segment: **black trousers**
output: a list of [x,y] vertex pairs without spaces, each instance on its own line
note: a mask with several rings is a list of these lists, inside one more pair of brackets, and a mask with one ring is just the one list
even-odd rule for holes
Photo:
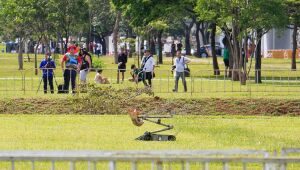
[[[153,77],[152,74],[152,72],[143,72],[144,76],[143,77],[143,82],[145,86],[149,86],[152,87],[152,81],[151,81]],[[147,85],[146,78],[148,80],[148,84]]]
[[53,80],[53,76],[43,76],[44,89],[44,93],[47,93],[47,83],[49,83],[51,93],[54,93]]
[[71,82],[72,92],[75,93],[76,79],[77,72],[75,70],[71,70],[65,69],[64,74],[64,88],[63,88],[66,93],[70,92],[69,91],[69,84],[71,80]]

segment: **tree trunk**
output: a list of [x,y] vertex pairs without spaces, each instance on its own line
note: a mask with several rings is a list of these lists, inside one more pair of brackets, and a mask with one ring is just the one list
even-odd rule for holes
[[19,45],[18,54],[18,58],[19,70],[23,70],[23,39],[21,38],[19,38]]
[[35,59],[35,65],[34,63],[35,67],[35,75],[38,75],[37,60],[37,54],[38,46],[40,42],[42,37],[39,37],[38,42],[37,40],[37,44],[35,50],[35,56],[34,61]]
[[203,45],[204,45],[208,44],[210,35],[208,29],[209,24],[205,22],[202,22],[200,27],[200,31],[202,38]]
[[220,75],[220,72],[217,59],[215,45],[215,41],[216,27],[216,23],[212,23],[211,26],[212,29],[210,38],[211,40],[211,47],[212,53],[213,63],[214,75]]
[[185,34],[185,47],[186,55],[191,55],[191,51],[190,38],[190,31],[191,31],[189,27],[186,27]]
[[203,45],[207,44],[206,43],[204,30],[202,29],[199,30],[202,38]]
[[255,83],[259,84],[262,83],[261,78],[261,38],[263,35],[263,31],[260,29],[258,29],[257,32],[257,39],[258,41],[255,53],[255,61],[256,59],[255,68]]
[[27,55],[27,61],[30,62],[30,54],[29,56],[30,51],[31,41],[28,42],[30,43],[26,42],[25,49],[25,51]]
[[196,24],[196,41],[197,45],[196,43],[197,49],[197,51],[195,55],[198,56],[200,55],[200,46],[201,48],[200,37],[199,33],[200,31],[200,25],[201,23],[197,21]]
[[67,51],[69,40],[69,36],[68,31],[64,32],[67,34],[65,34],[66,42],[64,46],[64,53],[68,52]]
[[158,33],[158,52],[159,64],[163,64],[163,60],[162,49],[162,36],[163,30],[159,30]]
[[243,41],[246,42],[246,43],[244,43],[245,46],[244,47],[244,51],[243,53],[243,43],[242,45],[243,40],[242,40],[238,43],[240,43],[239,46],[240,47],[239,50],[239,60],[240,64],[239,69],[240,67],[240,72],[239,76],[240,74],[239,80],[240,78],[240,84],[242,85],[246,85],[246,60],[245,56],[246,58],[245,51],[246,50],[245,45],[246,47],[247,45],[247,40]]
[[195,22],[194,19],[188,24],[190,25],[186,25],[184,21],[182,22],[184,26],[185,30],[185,47],[186,55],[191,55],[191,51],[190,38],[191,29],[193,26]]
[[[133,35],[133,30],[131,26],[128,26],[127,38],[134,38]],[[130,42],[129,45],[129,52],[128,57],[131,58],[132,58],[133,49],[132,46],[133,46]]]
[[296,71],[297,67],[296,69],[296,58],[297,42],[297,32],[298,28],[297,24],[294,24],[293,33],[292,40],[293,38],[293,45],[292,54],[292,58],[291,69],[295,71]]
[[151,38],[149,38],[150,44],[149,42],[150,48],[150,50],[151,54],[155,55],[156,53],[155,44],[155,40],[154,39],[156,38],[153,37]]
[[45,42],[44,43],[46,48],[45,49],[45,54],[48,53],[50,53],[51,56],[51,51],[49,41],[50,41],[46,35],[44,36],[44,40]]
[[113,32],[113,38],[114,54],[114,61],[116,65],[118,62],[118,36],[119,28],[119,24],[121,17],[121,12],[119,11],[117,11],[117,13],[114,27]]
[[60,40],[61,38],[60,42],[61,41],[60,45],[61,47],[61,51],[60,49],[61,54],[64,54],[64,43],[62,35],[60,35]]
[[91,29],[90,29],[88,34],[86,35],[88,35],[85,42],[86,44],[86,49],[89,53],[90,51],[89,44],[91,40]]
[[240,51],[238,34],[239,36],[239,30],[238,23],[235,22],[238,20],[233,18],[232,21],[232,31],[233,49],[232,48],[233,56],[233,63],[232,76],[232,80],[235,81],[239,81],[240,79],[240,55],[239,53]]
[[138,41],[139,45],[139,48],[137,53],[139,53],[138,58],[138,69],[140,66],[141,62],[144,55],[144,37],[143,36],[139,36],[139,40],[138,38],[139,42]]

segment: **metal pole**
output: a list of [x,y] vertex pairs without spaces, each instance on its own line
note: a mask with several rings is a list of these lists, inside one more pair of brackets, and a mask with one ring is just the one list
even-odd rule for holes
[[116,170],[116,162],[114,161],[110,161],[109,164],[109,170]]

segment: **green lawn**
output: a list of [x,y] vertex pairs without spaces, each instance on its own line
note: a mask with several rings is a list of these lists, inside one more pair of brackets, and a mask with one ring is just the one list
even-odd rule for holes
[[[233,115],[223,116],[176,116],[172,119],[165,120],[172,125],[176,128],[169,133],[177,135],[177,142],[141,142],[133,139],[147,131],[161,128],[147,123],[141,127],[134,127],[127,115],[72,115],[72,112],[68,115],[15,115],[11,115],[0,115],[0,150],[157,150],[190,149],[264,149],[271,152],[286,147],[300,148],[300,117],[237,116]],[[156,68],[157,76],[154,80],[154,87],[155,95],[164,98],[245,98],[251,97],[285,99],[299,99],[298,88],[300,92],[298,81],[299,72],[280,71],[266,71],[262,73],[266,80],[278,78],[293,77],[296,82],[292,86],[283,81],[277,84],[266,81],[260,85],[251,82],[244,86],[221,77],[217,77],[218,81],[214,80],[211,69],[211,59],[197,59],[189,66],[196,77],[192,79],[188,78],[188,89],[198,93],[170,93],[174,84],[172,75],[169,70],[171,62],[170,58],[166,58],[163,65]],[[41,91],[36,93],[41,75],[34,75],[34,62],[24,62],[25,72],[18,71],[16,54],[0,54],[0,80],[0,98],[18,98],[22,97],[55,99],[60,98],[66,98],[66,95],[42,95]],[[101,58],[105,64],[104,75],[110,79],[113,88],[121,88],[135,85],[127,81],[122,84],[116,84],[116,71],[111,69],[117,69],[112,57],[107,56]],[[270,69],[288,69],[290,61],[282,59],[263,59],[263,67]],[[62,83],[62,75],[59,65],[56,71],[58,83]],[[43,169],[47,167],[51,167],[50,163],[40,163],[36,169]],[[16,169],[28,169],[31,163],[16,166]],[[0,163],[0,169],[8,169],[10,163]],[[86,163],[80,163],[77,169],[85,169]],[[98,165],[97,169],[106,169],[107,164]],[[132,63],[136,63],[136,59],[129,59],[128,69]],[[26,84],[22,85],[22,74],[26,76]],[[92,82],[95,72],[91,72],[88,77]],[[68,169],[66,163],[62,165],[57,169]],[[223,69],[223,63],[219,57],[220,68]],[[147,165],[143,165],[144,169],[151,169]],[[126,79],[130,77],[127,70]],[[22,90],[23,86],[26,90],[24,94]],[[40,54],[39,61],[44,57]],[[127,164],[125,169],[130,169]],[[181,83],[178,88],[182,89]]]
[[[146,123],[142,127],[137,127],[132,124],[128,116],[120,115],[106,115],[100,116],[84,115],[0,115],[0,150],[174,150],[185,149],[189,150],[194,149],[253,149],[266,150],[270,152],[286,147],[300,147],[300,137],[298,134],[300,130],[300,119],[295,117],[257,117],[235,116],[177,116],[164,122],[175,125],[175,129],[169,132],[169,134],[176,134],[177,140],[173,142],[153,142],[137,141],[133,139],[142,134],[146,131],[159,129],[159,127]],[[16,162],[15,166],[16,170],[31,169],[31,162]],[[40,169],[51,168],[51,162],[35,162],[36,169]],[[69,162],[59,162],[54,166],[58,169],[69,169]],[[87,162],[76,162],[76,169],[87,169],[88,165]],[[96,169],[107,169],[109,163],[105,162],[99,162]],[[12,165],[8,162],[0,162],[0,169],[9,169]],[[130,169],[130,163],[117,163],[118,167],[124,169]],[[144,169],[151,169],[150,163],[139,163],[139,168]],[[254,164],[250,164],[250,168],[255,169],[262,169],[262,165]],[[203,164],[191,164],[191,169],[200,169]],[[222,164],[211,164],[210,168],[217,169],[221,169]],[[232,168],[240,169],[243,165],[234,163]],[[181,169],[180,164],[173,164],[172,169]],[[166,163],[163,168],[168,169],[168,165]],[[299,166],[292,166],[296,170]]]
[[133,140],[138,136],[147,131],[161,128],[146,122],[142,127],[137,127],[132,124],[129,117],[125,115],[106,115],[102,116],[84,115],[1,115],[0,126],[1,139],[0,142],[0,150],[132,150],[175,149],[231,149],[235,148],[248,149],[265,149],[269,151],[277,150],[286,147],[300,147],[300,136],[298,134],[300,130],[300,119],[296,117],[259,117],[237,116],[176,116],[165,121],[175,126],[174,130],[170,131],[171,134],[177,134],[177,141],[173,142],[144,142]]
[[[175,95],[171,94],[174,84],[174,79],[170,70],[171,58],[164,57],[164,64],[163,64],[156,68],[156,77],[154,80],[154,92],[164,97],[197,97],[195,98],[204,97],[234,97],[241,98],[239,97],[278,98],[296,99],[300,96],[296,94],[300,91],[300,85],[299,81],[300,77],[300,71],[289,71],[290,60],[284,59],[262,59],[263,67],[262,76],[263,84],[254,84],[254,75],[253,68],[255,63],[252,63],[251,81],[247,81],[247,85],[242,85],[238,82],[234,82],[224,77],[224,72],[222,71],[224,68],[222,58],[218,58],[221,74],[220,76],[215,76],[213,75],[211,58],[205,59],[201,59],[192,57],[193,61],[190,65],[193,77],[192,78],[187,78],[188,86],[188,91],[193,93]],[[1,96],[10,98],[16,96],[16,93],[24,97],[37,97],[36,92],[40,82],[41,73],[34,75],[34,64],[33,59],[34,55],[30,53],[31,61],[27,63],[26,54],[24,54],[24,71],[18,71],[17,54],[0,54],[0,92]],[[99,58],[104,64],[103,75],[109,79],[111,83],[110,85],[116,88],[133,87],[136,85],[126,80],[130,77],[129,70],[125,73],[125,82],[122,84],[116,84],[117,65],[113,63],[113,56],[105,56]],[[63,83],[62,73],[59,64],[60,55],[56,55],[57,68],[55,72],[57,82],[59,84]],[[137,58],[130,58],[128,61],[127,68],[129,69],[130,65],[134,63],[137,64]],[[93,83],[93,79],[96,73],[91,71],[88,76],[88,80]],[[22,76],[25,76],[26,80],[24,85],[22,85]],[[43,55],[38,55],[38,61],[42,61]],[[179,91],[182,91],[182,86],[180,81],[179,86]],[[38,97],[42,94],[40,90]],[[139,86],[143,86],[141,82]],[[25,89],[26,92],[21,92]]]

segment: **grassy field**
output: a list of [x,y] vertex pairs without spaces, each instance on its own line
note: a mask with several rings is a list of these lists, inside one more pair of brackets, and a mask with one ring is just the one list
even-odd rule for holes
[[101,116],[83,115],[1,115],[0,126],[1,139],[0,142],[0,150],[101,150],[131,150],[174,149],[227,149],[231,148],[252,149],[264,149],[271,151],[285,147],[300,147],[300,137],[297,135],[300,130],[300,119],[295,117],[265,117],[231,116],[175,116],[174,118],[166,120],[166,122],[174,125],[175,129],[169,133],[173,134],[177,134],[177,141],[173,142],[144,142],[133,140],[146,131],[159,129],[160,127],[146,123],[141,127],[135,127],[131,122],[129,117],[125,115],[105,115]]
[[[188,91],[194,93],[171,95],[174,84],[173,76],[170,70],[171,58],[164,57],[164,64],[160,65],[156,68],[156,77],[153,81],[154,92],[165,98],[167,97],[174,98],[180,97],[198,98],[215,97],[230,98],[234,97],[239,98],[267,98],[277,98],[298,99],[299,95],[296,94],[300,91],[300,71],[289,71],[290,64],[290,60],[286,59],[263,59],[262,84],[255,84],[253,76],[254,76],[253,68],[255,63],[252,63],[251,81],[247,81],[247,85],[242,85],[238,82],[234,82],[224,77],[224,68],[222,58],[218,58],[221,74],[220,76],[215,76],[213,75],[211,58],[205,59],[193,58],[193,62],[189,66],[192,72],[192,78],[187,78],[188,86]],[[23,97],[30,97],[37,96],[36,94],[40,81],[41,73],[35,75],[33,59],[34,55],[30,53],[31,62],[27,62],[26,53],[24,56],[24,70],[22,71],[18,70],[17,59],[17,54],[0,54],[0,92],[1,96],[11,98],[17,93]],[[129,70],[125,73],[125,82],[121,84],[116,84],[116,72],[117,65],[113,63],[113,56],[105,56],[99,58],[104,64],[104,68],[103,75],[108,78],[114,88],[134,87],[136,85],[126,80],[130,77]],[[57,68],[55,72],[57,82],[59,84],[63,83],[62,73],[59,64],[60,55],[56,55],[56,60]],[[130,58],[127,66],[128,70],[133,63],[137,64],[137,58]],[[88,80],[93,83],[95,72],[91,72],[88,76]],[[42,61],[43,55],[38,55],[38,61]],[[181,82],[179,83],[179,91],[183,90]],[[25,76],[25,84],[22,84],[22,76]],[[42,91],[39,91],[38,96],[42,95]],[[139,87],[144,86],[140,82]],[[248,66],[250,66],[250,62],[249,60]],[[23,93],[25,87],[25,95]]]
[[[160,129],[159,127],[146,123],[141,127],[134,127],[127,115],[76,115],[69,111],[61,115],[47,114],[31,114],[37,111],[32,109],[29,102],[27,107],[28,114],[14,114],[13,108],[9,114],[0,114],[0,150],[161,150],[184,149],[264,149],[271,152],[283,148],[300,148],[300,118],[295,116],[256,116],[235,115],[231,113],[220,116],[208,116],[220,114],[219,112],[211,113],[207,116],[199,115],[177,115],[173,118],[165,121],[174,125],[175,129],[169,132],[177,136],[177,140],[173,142],[145,142],[133,140],[147,131]],[[188,89],[197,93],[170,93],[174,84],[170,69],[171,62],[170,58],[165,58],[164,64],[156,68],[157,76],[154,81],[155,96],[171,101],[164,101],[169,104],[173,99],[180,98],[190,99],[197,98],[218,98],[231,99],[235,104],[236,109],[240,109],[239,104],[247,105],[247,101],[239,102],[239,98],[250,98],[275,99],[282,100],[283,105],[287,99],[299,99],[298,88],[300,92],[298,81],[299,72],[281,71],[271,71],[275,69],[289,69],[290,60],[281,59],[263,59],[263,67],[271,70],[263,72],[265,79],[281,81],[274,84],[267,81],[260,85],[250,82],[245,86],[220,77],[213,77],[211,69],[211,59],[195,59],[190,68],[194,71],[195,79],[188,78]],[[42,95],[41,91],[37,92],[40,75],[34,75],[34,62],[24,62],[25,71],[18,71],[16,54],[0,54],[0,100],[15,98],[31,98],[27,102],[33,100],[40,101],[44,99],[50,100],[69,99],[70,95]],[[105,63],[104,75],[109,78],[112,84],[103,86],[111,86],[117,89],[127,87],[137,87],[132,83],[126,81],[122,84],[116,84],[116,67],[112,57],[107,56],[99,58]],[[58,63],[56,73],[58,83],[62,83],[62,74]],[[16,169],[30,169],[30,162],[16,165]],[[51,163],[39,163],[36,169],[45,169],[45,167],[51,167]],[[10,163],[0,163],[0,170],[10,168]],[[67,163],[57,165],[58,169],[68,169]],[[85,169],[87,163],[79,163],[76,169]],[[99,164],[96,169],[106,169],[108,164]],[[138,63],[132,57],[127,65],[128,69],[132,63]],[[216,100],[211,100],[211,106],[218,107]],[[26,75],[26,84],[22,84],[22,75]],[[88,75],[91,81],[96,73],[92,72]],[[49,107],[48,103],[40,103],[40,107]],[[151,169],[149,165],[141,165],[142,169]],[[284,81],[288,79],[296,80],[294,84]],[[223,70],[223,62],[219,57],[219,65]],[[250,102],[249,107],[256,109],[256,105]],[[127,163],[122,169],[131,169]],[[159,107],[154,102],[148,106]],[[198,101],[189,100],[190,104],[194,104]],[[224,107],[233,106],[226,102]],[[43,55],[39,55],[38,62],[42,59]],[[130,77],[128,70],[125,79]],[[8,100],[9,103],[18,100]],[[201,168],[198,164],[193,167]],[[269,106],[273,106],[272,99]],[[276,107],[282,102],[278,101]],[[182,106],[181,111],[186,107]],[[21,105],[25,103],[15,103]],[[59,107],[64,107],[62,103]],[[290,103],[298,103],[291,101]],[[257,113],[262,115],[265,113]]]
[[[215,116],[176,116],[172,119],[167,120],[166,123],[173,124],[176,128],[168,133],[176,135],[178,141],[170,142],[146,142],[133,140],[146,131],[159,129],[159,127],[146,123],[141,127],[135,127],[131,122],[128,116],[118,115],[113,116],[111,115],[95,116],[89,115],[84,116],[74,115],[0,115],[0,131],[1,135],[0,146],[0,150],[142,150],[205,149],[257,149],[270,151],[279,150],[284,147],[300,147],[300,138],[297,134],[300,130],[300,119],[292,117],[279,117]],[[30,169],[31,165],[30,163],[16,163],[16,169]],[[36,169],[43,169],[52,167],[50,163],[42,162],[36,164]],[[65,162],[60,162],[56,164],[56,168],[61,169],[69,169],[69,163]],[[76,162],[76,169],[87,169],[87,162]],[[97,169],[107,169],[108,162],[97,163]],[[118,163],[118,167],[122,169],[130,169],[130,163]],[[138,168],[145,169],[151,169],[151,165],[144,163],[140,163]],[[0,163],[0,169],[9,169],[10,163]],[[216,169],[221,169],[222,164],[212,164],[209,168]],[[202,164],[191,164],[191,169],[200,169]],[[262,169],[262,165],[252,165],[249,169]],[[181,169],[180,164],[174,164],[171,169]],[[240,169],[242,165],[234,163],[232,168]],[[164,169],[168,169],[167,164]]]

